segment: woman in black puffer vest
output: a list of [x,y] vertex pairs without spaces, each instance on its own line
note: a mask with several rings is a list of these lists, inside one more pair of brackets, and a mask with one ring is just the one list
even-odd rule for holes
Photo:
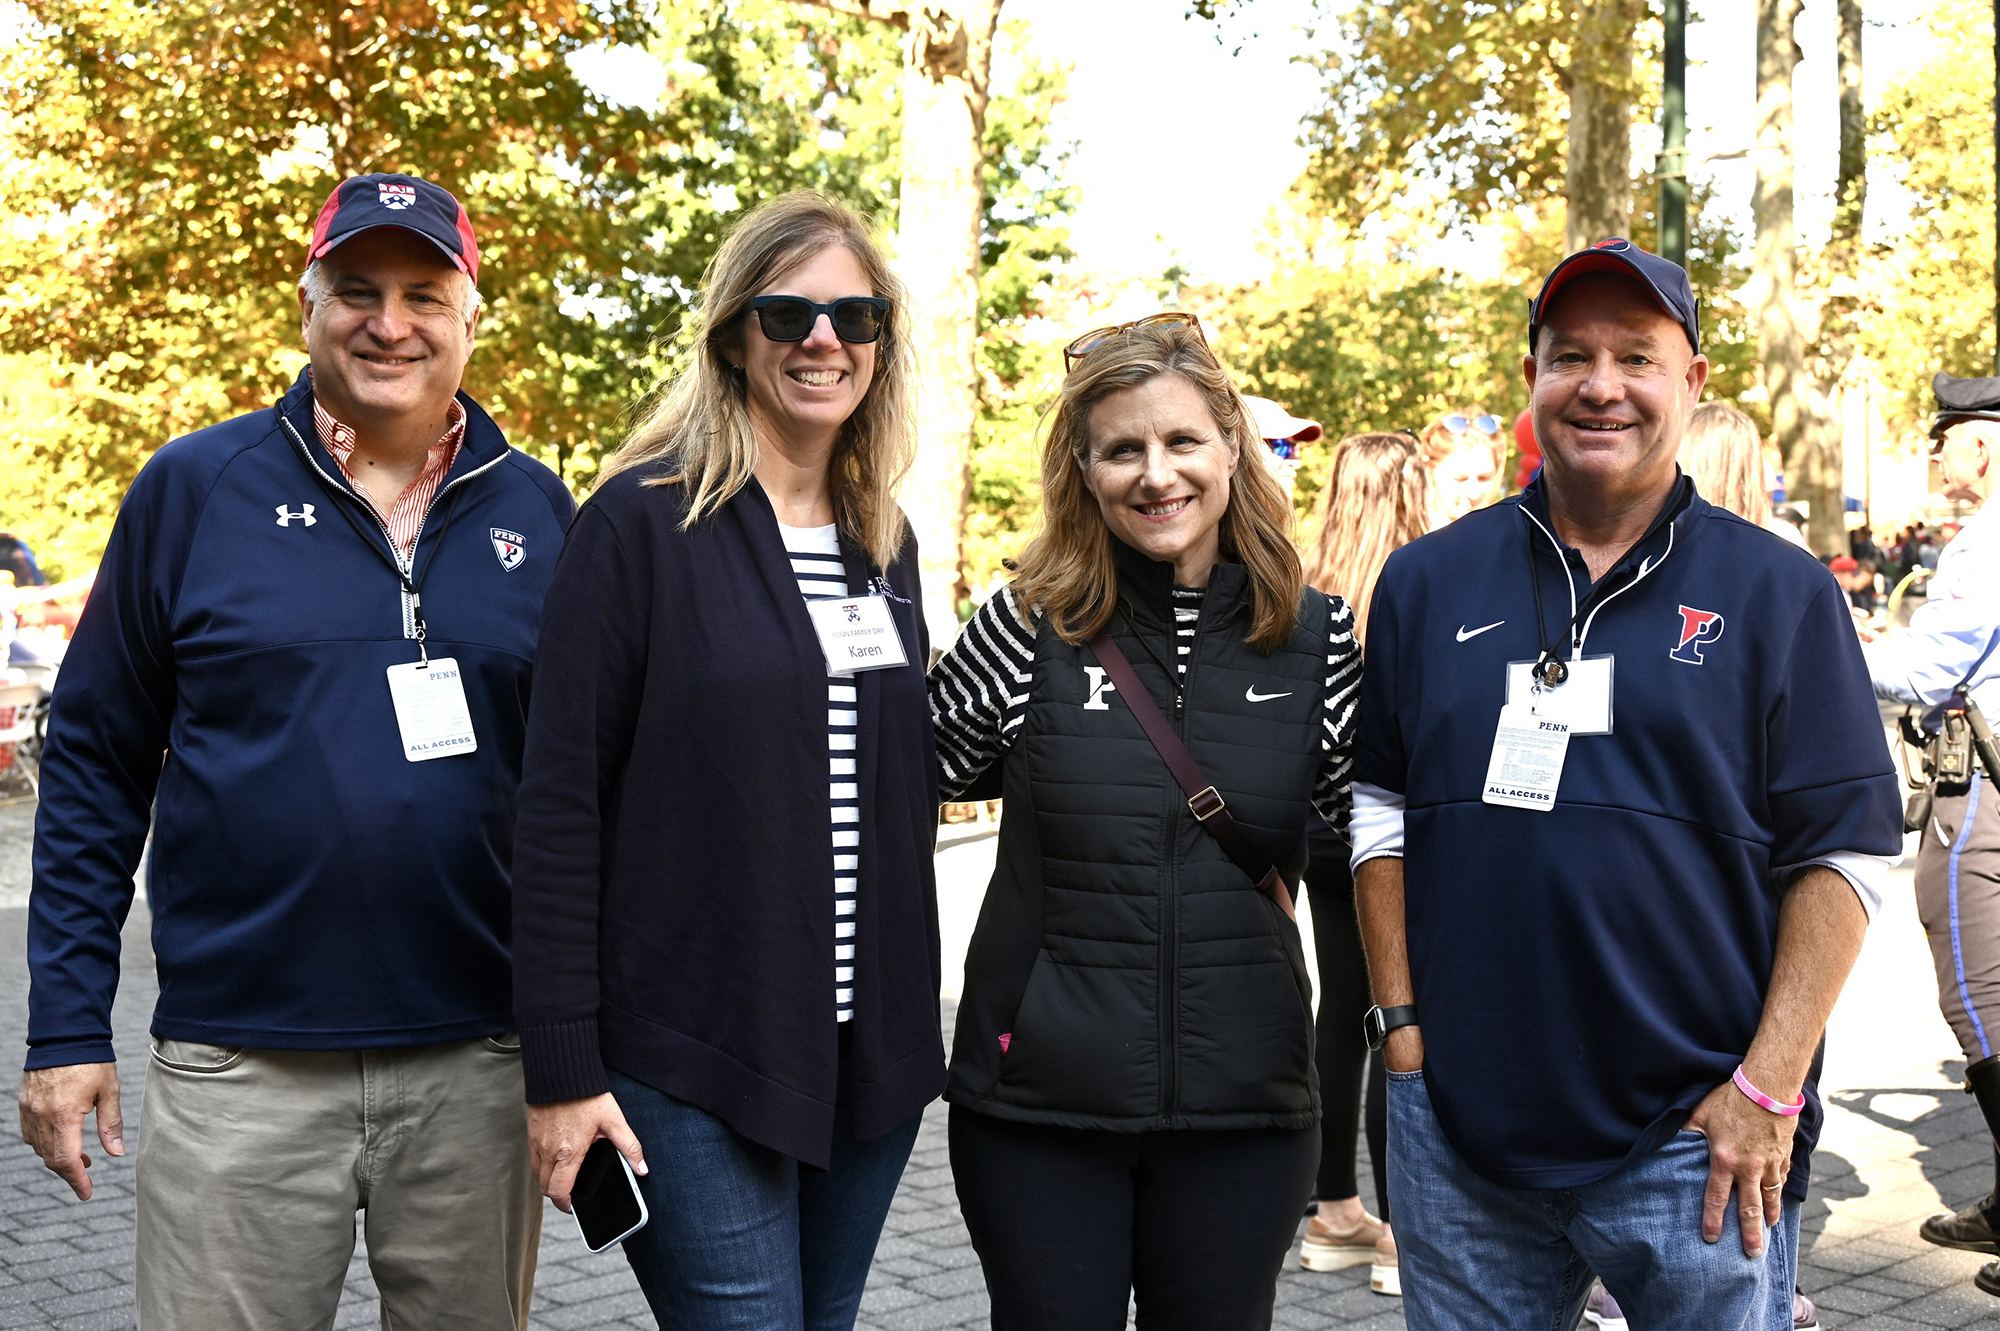
[[1090,643],[1106,632],[1254,848],[1296,887],[1309,820],[1344,824],[1359,658],[1346,605],[1303,584],[1286,495],[1263,462],[1242,402],[1190,316],[1170,315],[1078,338],[1043,458],[1045,527],[1020,559],[1016,579],[982,606],[929,681],[945,798],[982,788],[1005,796],[998,862],[968,954],[948,1089],[953,1167],[962,1208],[988,1280],[994,1331],[1119,1331],[1135,1291],[1141,1328],[1216,1331],[1269,1327],[1277,1277],[1312,1186],[1318,1148],[1310,991],[1288,890],[1262,891],[1202,824]]

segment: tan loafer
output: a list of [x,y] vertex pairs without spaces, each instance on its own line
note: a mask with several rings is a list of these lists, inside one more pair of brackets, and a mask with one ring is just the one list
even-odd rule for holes
[[1315,1215],[1308,1222],[1301,1250],[1301,1264],[1306,1269],[1318,1272],[1334,1272],[1373,1262],[1384,1229],[1380,1220],[1364,1211],[1362,1219],[1350,1230],[1336,1230],[1326,1225]]
[[1397,1249],[1392,1232],[1385,1232],[1375,1245],[1371,1255],[1370,1286],[1372,1292],[1388,1296],[1400,1297],[1402,1293]]

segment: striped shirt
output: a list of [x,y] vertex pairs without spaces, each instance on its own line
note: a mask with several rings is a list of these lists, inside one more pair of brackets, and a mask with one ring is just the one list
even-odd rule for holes
[[[853,1017],[860,808],[856,775],[857,693],[854,678],[828,675],[829,800],[832,818],[831,874],[834,923],[833,989],[837,1022],[849,1022]],[[807,528],[779,525],[802,596],[809,600],[850,595],[835,525]]]
[[383,523],[397,552],[406,560],[411,557],[430,504],[455,459],[465,431],[466,416],[463,406],[455,399],[450,403],[444,434],[429,448],[422,471],[400,494],[385,514],[368,489],[358,481],[349,465],[356,442],[356,431],[328,413],[315,395],[314,412],[316,430],[319,440],[329,451],[356,492],[367,503]]
[[[941,798],[951,801],[1010,747],[1027,713],[1036,630],[1022,623],[1011,584],[1000,589],[977,610],[953,646],[931,673],[931,703],[941,775]],[[1332,829],[1344,836],[1350,803],[1350,779],[1361,673],[1361,653],[1354,637],[1353,613],[1339,597],[1331,597],[1320,768],[1316,775],[1311,802]],[[1178,672],[1184,679],[1205,592],[1201,589],[1174,588]]]

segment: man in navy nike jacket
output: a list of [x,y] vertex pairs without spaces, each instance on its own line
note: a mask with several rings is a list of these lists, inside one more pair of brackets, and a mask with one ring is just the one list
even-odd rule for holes
[[519,1047],[510,1025],[510,826],[541,605],[574,505],[555,476],[516,451],[459,386],[478,322],[478,247],[464,209],[441,187],[404,175],[344,180],[319,214],[299,292],[310,367],[278,404],[168,443],[145,466],[126,497],[55,694],[37,823],[29,934],[30,1044],[21,1094],[23,1136],[82,1199],[93,1191],[80,1131],[93,1109],[104,1150],[124,1154],[110,1018],[134,873],[151,827],[148,893],[159,982],[137,1173],[139,1319],[151,1331],[246,1331],[330,1324],[363,1212],[386,1326],[526,1327],[541,1205],[527,1155]]
[[1896,782],[1841,589],[1811,556],[1703,501],[1675,464],[1684,424],[1707,379],[1693,297],[1680,267],[1615,239],[1563,260],[1533,305],[1526,373],[1545,468],[1525,492],[1409,545],[1389,559],[1374,597],[1355,768],[1354,857],[1359,907],[1389,1074],[1390,1166],[1409,1324],[1416,1330],[1568,1326],[1596,1271],[1637,1325],[1775,1331],[1791,1327],[1798,1216],[1819,1121],[1815,1052],[1901,841]]

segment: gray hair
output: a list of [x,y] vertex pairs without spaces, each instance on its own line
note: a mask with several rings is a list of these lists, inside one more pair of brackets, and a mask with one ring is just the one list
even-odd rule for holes
[[[322,259],[315,259],[310,262],[298,281],[298,287],[308,301],[316,307],[329,295],[330,281]],[[461,316],[469,318],[483,306],[483,297],[470,275],[461,273],[465,281],[466,293],[461,308]]]

